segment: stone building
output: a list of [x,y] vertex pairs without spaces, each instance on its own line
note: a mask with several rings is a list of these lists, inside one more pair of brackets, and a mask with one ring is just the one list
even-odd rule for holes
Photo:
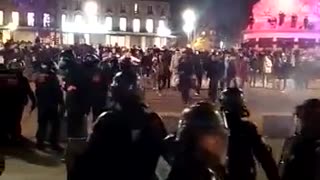
[[1,40],[5,41],[8,39],[32,41],[38,36],[44,41],[56,40],[58,42],[65,44],[81,43],[94,44],[109,44],[113,45],[117,42],[119,46],[130,46],[137,45],[143,48],[155,45],[160,46],[167,45],[168,39],[173,38],[167,22],[170,18],[170,7],[168,2],[163,0],[2,0],[6,2],[0,4],[0,26],[2,34]]

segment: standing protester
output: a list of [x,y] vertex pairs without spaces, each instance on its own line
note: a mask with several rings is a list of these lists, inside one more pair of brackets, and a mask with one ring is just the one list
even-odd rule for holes
[[242,118],[249,117],[249,112],[246,107],[244,103],[243,97],[243,93],[240,89],[236,88],[229,88],[222,92],[220,101],[222,110],[225,114],[228,125],[230,132],[229,142],[228,157],[228,174],[230,180],[237,180],[241,179],[246,180],[256,180],[256,170],[254,157],[258,160],[264,169],[269,180],[279,180],[278,170],[270,149],[270,147],[263,142],[261,136],[257,133],[257,128],[254,124],[249,121],[246,121]]
[[180,61],[181,57],[181,53],[179,49],[176,49],[174,55],[172,57],[171,64],[170,64],[171,80],[172,85],[176,88],[179,80],[178,73],[178,68]]
[[180,151],[176,155],[171,171],[167,180],[224,180],[226,175],[223,165],[225,163],[228,141],[228,133],[227,126],[219,114],[210,103],[201,102],[188,108],[183,111],[182,118],[179,123],[178,133],[176,138],[180,146]]
[[205,68],[207,72],[207,76],[209,79],[209,89],[208,94],[212,102],[216,102],[218,94],[218,90],[219,86],[220,83],[220,87],[223,88],[223,77],[225,66],[224,62],[221,58],[221,54],[217,53],[218,54],[211,55],[211,56],[210,60],[206,63]]
[[132,72],[128,67],[123,72],[119,72],[114,78],[111,88],[112,96],[115,103],[111,110],[102,113],[94,126],[93,131],[88,140],[88,146],[83,154],[76,159],[73,170],[68,176],[70,180],[105,179],[111,179],[126,180],[130,179],[141,180],[153,180],[155,177],[155,170],[159,156],[165,152],[163,144],[163,140],[167,135],[164,125],[158,115],[145,106],[141,99],[141,90],[138,85],[136,73]]
[[56,70],[53,63],[50,61],[41,63],[39,71],[35,80],[35,87],[36,85],[35,93],[37,98],[38,108],[38,128],[36,136],[37,142],[37,148],[42,150],[46,147],[44,143],[46,139],[47,135],[48,129],[50,129],[49,141],[52,149],[60,152],[63,148],[59,145],[60,131],[60,125],[59,110],[62,110],[64,105],[63,94],[62,89],[60,85],[59,80],[56,74]]
[[320,125],[318,119],[320,116],[320,99],[310,99],[305,101],[302,105],[298,106],[296,114],[299,122],[300,128],[295,137],[292,137],[291,141],[284,148],[285,154],[282,155],[280,173],[281,171],[281,180],[298,180],[302,179],[315,180],[320,180],[320,171],[319,173],[320,165]]
[[190,49],[186,49],[181,58],[180,63],[178,67],[179,81],[178,87],[180,92],[181,92],[181,96],[184,104],[188,104],[190,101],[190,91],[192,87],[192,76],[194,72],[193,68],[192,59],[192,50]]
[[193,56],[192,60],[193,62],[194,71],[197,83],[196,86],[195,90],[196,90],[195,96],[196,95],[200,95],[200,91],[202,86],[203,73],[203,69],[202,64],[203,60],[199,53],[200,52],[196,52]]

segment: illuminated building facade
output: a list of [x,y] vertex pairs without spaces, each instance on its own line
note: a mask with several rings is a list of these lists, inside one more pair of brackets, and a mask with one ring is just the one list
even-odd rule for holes
[[291,48],[296,47],[307,48],[316,46],[320,41],[320,4],[318,0],[262,0],[253,7],[253,16],[249,20],[249,24],[247,28],[243,33],[243,38],[247,45],[259,47],[284,47]]
[[168,26],[168,20],[170,17],[169,3],[165,1],[155,0],[81,0],[59,0],[59,7],[60,13],[59,24],[61,25],[62,39],[64,44],[82,43],[93,44],[108,44],[113,45],[117,42],[119,46],[124,46],[129,47],[135,45],[140,46],[144,48],[156,45],[160,47],[166,45],[168,41],[168,38],[171,38],[171,32]]
[[56,1],[52,0],[3,0],[0,4],[0,41],[5,42],[10,39],[19,40],[29,41],[34,42],[36,37],[40,37],[44,41],[48,40],[49,42],[53,37],[58,35],[57,30],[57,25],[55,19],[57,15],[56,9],[57,6]]

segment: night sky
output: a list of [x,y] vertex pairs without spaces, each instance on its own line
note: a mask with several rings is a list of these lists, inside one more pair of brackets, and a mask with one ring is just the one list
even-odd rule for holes
[[260,0],[171,0],[172,4],[171,6],[173,15],[173,26],[178,32],[182,24],[181,12],[187,7],[194,7],[197,11],[201,19],[200,22],[208,22],[212,25],[219,35],[229,39],[234,39],[239,37],[241,31],[246,27],[253,5]]

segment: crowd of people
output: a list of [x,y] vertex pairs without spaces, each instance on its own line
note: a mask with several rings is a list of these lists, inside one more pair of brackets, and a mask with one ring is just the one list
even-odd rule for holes
[[[244,102],[242,89],[248,84],[254,88],[261,75],[262,86],[267,87],[270,79],[279,81],[283,80],[283,88],[285,88],[286,80],[293,77],[298,87],[313,75],[310,70],[310,59],[304,59],[300,51],[260,51],[243,49],[217,50],[210,52],[198,52],[188,48],[183,49],[151,48],[144,52],[138,47],[127,49],[114,46],[96,48],[86,45],[73,46],[63,50],[39,44],[24,47],[16,44],[6,44],[2,53],[4,62],[0,67],[0,111],[3,116],[0,128],[0,144],[4,145],[19,143],[21,138],[21,119],[24,108],[31,99],[31,111],[38,107],[37,121],[36,147],[41,151],[47,148],[46,141],[50,142],[50,147],[56,151],[63,151],[60,141],[61,119],[65,117],[67,122],[67,135],[66,160],[68,180],[95,179],[129,179],[152,180],[157,178],[155,171],[159,157],[163,156],[171,167],[167,180],[182,180],[241,179],[252,180],[256,179],[255,159],[261,164],[269,180],[319,179],[318,170],[319,145],[318,147],[319,126],[316,120],[319,115],[320,100],[315,99],[308,100],[296,109],[299,128],[286,147],[286,154],[281,160],[281,174],[272,156],[271,149],[261,138],[254,124],[245,120],[251,115]],[[188,107],[183,111],[176,134],[169,135],[159,115],[151,110],[143,101],[144,92],[147,85],[144,81],[149,81],[160,97],[162,89],[174,87],[181,93],[182,100]],[[200,94],[204,77],[208,79],[209,102],[200,102],[190,106],[190,92],[193,88],[196,94]],[[93,116],[92,134],[88,135],[87,128],[87,117],[91,112]],[[83,152],[74,147],[77,141],[83,144]],[[32,72],[29,79],[24,75],[29,66]],[[34,81],[35,91],[30,86],[29,81]],[[46,137],[50,128],[49,138]],[[75,154],[74,149],[79,150]]]

